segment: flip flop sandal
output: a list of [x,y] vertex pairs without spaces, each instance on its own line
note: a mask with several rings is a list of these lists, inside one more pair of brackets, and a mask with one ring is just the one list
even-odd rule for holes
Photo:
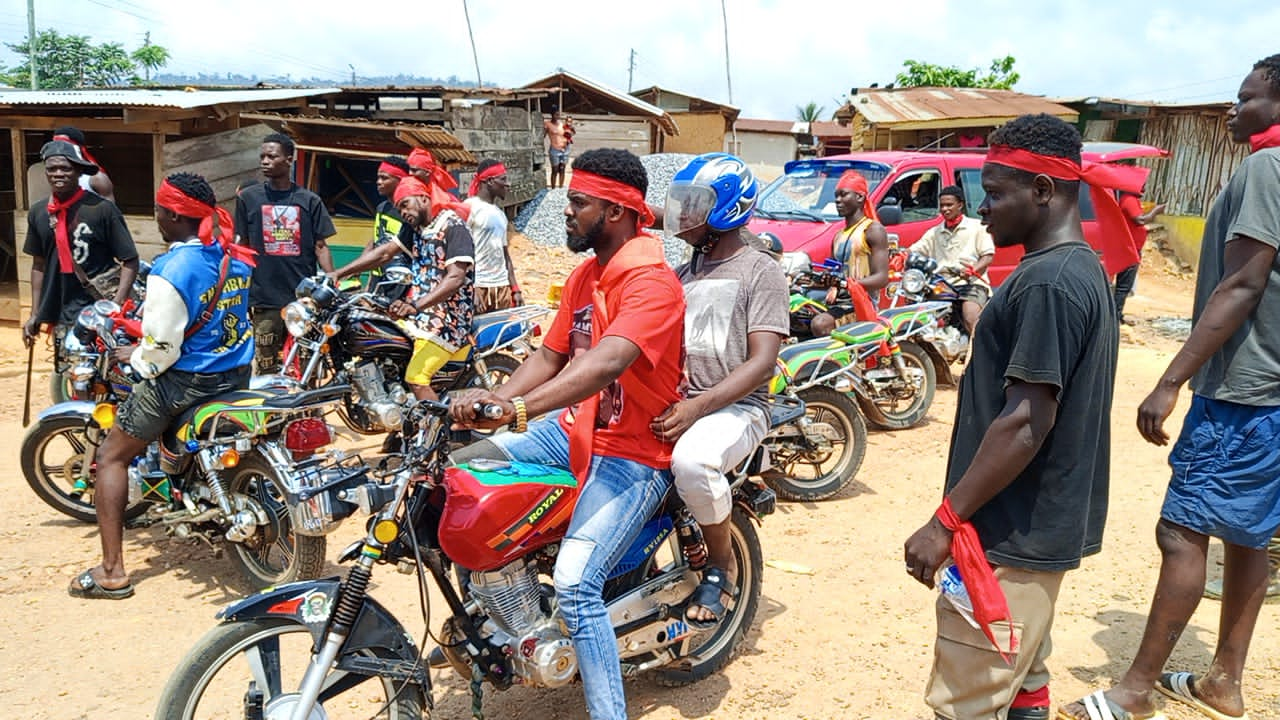
[[114,589],[106,588],[99,585],[93,577],[91,569],[83,572],[77,576],[68,590],[70,596],[82,599],[110,599],[117,600],[131,597],[134,593],[134,588],[131,583],[122,588]]
[[1193,694],[1192,687],[1194,680],[1194,674],[1187,672],[1168,672],[1162,674],[1155,686],[1156,690],[1168,697],[1192,708],[1212,720],[1248,720],[1248,712],[1238,716],[1227,715],[1213,708]]
[[[1099,690],[1078,700],[1077,703],[1085,708],[1088,720],[1168,720],[1162,712],[1156,712],[1147,716],[1138,716],[1126,710],[1108,698],[1103,691]],[[1058,720],[1081,720],[1059,707],[1056,716]]]
[[[738,596],[738,588],[729,582],[725,571],[715,566],[708,566],[704,572],[702,580],[686,603],[685,621],[695,629],[706,630],[715,627],[727,612],[722,600],[722,594],[727,594],[735,600]],[[709,620],[698,620],[688,617],[688,607],[698,606],[711,611],[715,617]]]

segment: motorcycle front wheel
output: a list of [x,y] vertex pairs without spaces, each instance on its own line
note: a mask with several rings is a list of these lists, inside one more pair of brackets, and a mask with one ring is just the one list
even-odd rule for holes
[[685,656],[674,665],[657,671],[656,679],[659,684],[669,687],[678,687],[698,681],[720,670],[728,663],[754,621],[762,593],[763,551],[756,528],[744,508],[734,506],[730,520],[730,543],[739,570],[736,585],[739,589],[738,598],[726,604],[726,614],[714,628],[689,640],[691,644]]
[[[94,503],[94,474],[92,470],[97,444],[90,442],[88,418],[81,415],[69,415],[41,420],[31,426],[24,437],[20,452],[20,466],[27,482],[36,495],[52,508],[68,516],[85,523],[96,523],[96,509]],[[132,519],[143,513],[148,505],[144,501],[139,501],[126,508],[125,519]],[[95,426],[92,431],[105,435],[105,431]]]
[[244,455],[236,467],[223,471],[222,478],[230,495],[244,495],[267,513],[269,523],[258,526],[256,532],[244,542],[229,543],[230,549],[229,557],[255,591],[274,585],[320,577],[325,567],[326,537],[305,536],[294,532],[282,484],[271,465],[256,452]]
[[[832,429],[832,436],[828,438],[829,448],[815,446],[807,439],[790,440],[786,444],[770,445],[774,469],[761,474],[766,484],[784,499],[795,501],[815,501],[827,498],[837,493],[853,480],[864,458],[867,444],[867,427],[861,411],[849,395],[824,386],[815,386],[802,391],[797,395],[805,403],[806,417],[810,424],[824,424]],[[804,438],[802,429],[795,434]]]
[[918,344],[903,340],[900,344],[901,354],[908,373],[921,382],[915,386],[912,379],[900,379],[897,386],[889,388],[888,392],[868,399],[876,407],[866,413],[871,423],[881,429],[895,430],[913,427],[923,420],[932,402],[936,388],[936,369],[931,358]]
[[[206,634],[179,664],[162,692],[155,716],[156,720],[200,720],[236,717],[291,717],[293,694],[310,662],[313,639],[306,627],[287,620],[255,619],[220,624]],[[323,717],[329,720],[351,720],[375,717],[384,720],[417,720],[429,718],[429,711],[424,709],[418,688],[391,679],[356,675],[335,669],[326,676],[319,701],[324,709],[318,715],[314,709],[306,717]],[[369,650],[361,654],[373,656]]]

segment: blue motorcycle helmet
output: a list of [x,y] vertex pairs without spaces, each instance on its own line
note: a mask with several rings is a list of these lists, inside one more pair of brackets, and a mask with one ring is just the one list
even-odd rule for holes
[[730,154],[717,152],[698,155],[674,176],[666,197],[664,219],[664,229],[705,252],[710,249],[719,235],[742,226],[750,220],[758,194],[758,184],[752,172],[742,160]]

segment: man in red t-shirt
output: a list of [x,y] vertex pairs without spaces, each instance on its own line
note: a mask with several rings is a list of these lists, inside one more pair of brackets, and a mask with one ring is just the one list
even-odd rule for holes
[[[1132,193],[1122,192],[1119,199],[1119,205],[1125,216],[1133,226],[1132,231],[1135,246],[1140,257],[1147,238],[1146,224],[1150,222],[1166,208],[1164,204],[1155,205],[1151,210],[1144,212],[1141,205],[1140,196]],[[1131,294],[1135,284],[1140,263],[1135,263],[1116,274],[1114,286],[1114,297],[1117,313],[1117,318],[1121,323],[1132,324],[1132,321],[1124,317],[1123,310],[1127,297]]]
[[[573,162],[566,212],[567,247],[576,252],[595,251],[568,276],[560,307],[542,346],[495,392],[473,391],[454,398],[453,419],[463,426],[494,428],[509,424],[513,430],[454,453],[456,463],[486,456],[570,468],[582,487],[565,540],[561,543],[554,573],[558,604],[574,643],[590,715],[595,720],[626,720],[626,709],[615,636],[602,595],[604,581],[661,502],[670,485],[671,443],[659,439],[650,431],[650,422],[678,400],[682,375],[684,299],[680,282],[664,260],[661,241],[640,231],[654,220],[644,200],[648,177],[638,158],[626,150],[604,149],[585,152]],[[505,411],[500,419],[488,421],[474,417],[475,402],[497,403]],[[562,408],[565,412],[529,423],[527,419]]]

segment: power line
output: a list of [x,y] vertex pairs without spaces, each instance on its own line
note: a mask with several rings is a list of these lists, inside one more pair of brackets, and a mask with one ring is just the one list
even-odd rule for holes
[[153,18],[147,17],[121,7],[115,7],[99,0],[87,0],[87,1],[96,5],[128,15],[146,22],[152,23],[156,22]]
[[1154,95],[1176,90],[1199,86],[1239,78],[1239,74],[1190,83],[1137,93],[1134,95]]

